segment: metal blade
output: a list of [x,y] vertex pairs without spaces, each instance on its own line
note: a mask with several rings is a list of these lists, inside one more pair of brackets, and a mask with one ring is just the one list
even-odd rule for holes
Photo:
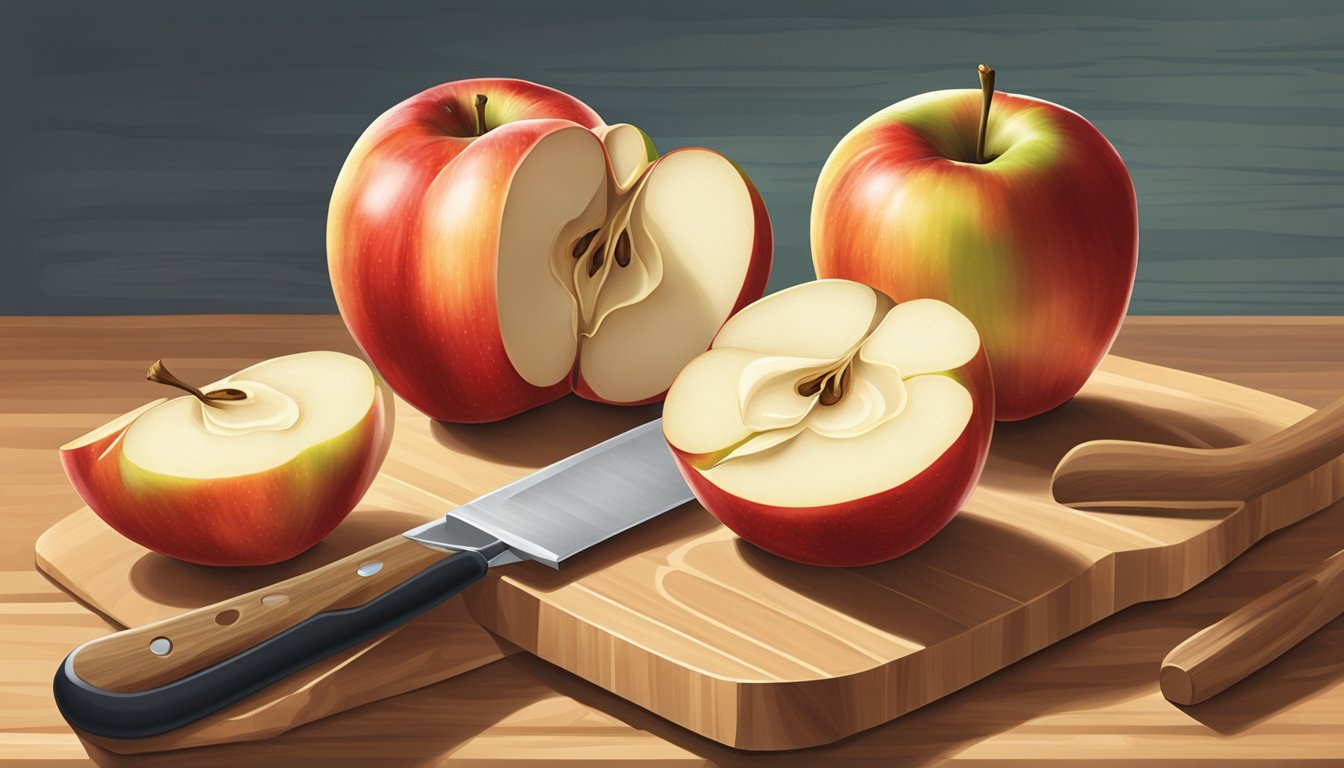
[[[691,500],[693,496],[674,463],[662,434],[659,418],[560,461],[454,509],[445,518],[406,532],[406,536],[429,546],[482,549],[495,537],[521,556],[558,568],[565,560],[606,539]],[[474,537],[461,523],[489,535]],[[462,539],[465,529],[467,540],[457,547],[452,542]]]

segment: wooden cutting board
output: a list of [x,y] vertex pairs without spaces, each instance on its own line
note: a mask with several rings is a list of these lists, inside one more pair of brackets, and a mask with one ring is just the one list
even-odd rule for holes
[[[1049,477],[1060,456],[1079,442],[1110,437],[1219,448],[1261,438],[1306,416],[1312,409],[1274,396],[1179,371],[1111,357],[1072,403],[1027,423],[998,425],[982,484],[959,516],[928,545],[894,562],[858,569],[820,569],[788,563],[742,543],[694,503],[591,550],[560,573],[528,562],[496,570],[464,596],[472,617],[496,635],[697,733],[739,748],[765,750],[821,745],[889,720],[973,682],[1134,603],[1170,597],[1191,587],[1268,534],[1344,497],[1344,457],[1245,505],[1214,505],[1176,511],[1158,508],[1088,512],[1060,506],[1049,497]],[[126,546],[85,510],[61,523],[38,542],[38,564],[74,592],[118,620],[139,622],[249,589],[375,540],[655,415],[653,409],[616,410],[569,399],[497,425],[437,425],[401,406],[393,452],[366,504],[318,549],[294,564],[242,572],[195,568]],[[464,623],[456,600],[381,642],[357,650],[360,673],[337,662],[234,707],[173,746],[278,732],[346,706],[437,681],[513,650]],[[323,706],[311,707],[313,686],[326,691]],[[444,651],[461,638],[467,652]]]

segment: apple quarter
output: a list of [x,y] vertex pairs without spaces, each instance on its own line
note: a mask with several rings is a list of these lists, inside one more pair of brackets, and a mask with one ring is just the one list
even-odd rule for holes
[[283,561],[306,550],[330,532],[353,509],[372,482],[388,450],[393,432],[392,395],[363,360],[336,352],[315,351],[266,360],[201,389],[207,393],[227,388],[246,394],[241,400],[208,404],[192,396],[155,400],[61,447],[61,459],[71,483],[96,514],[122,535],[148,548],[176,558],[207,565],[260,565]]

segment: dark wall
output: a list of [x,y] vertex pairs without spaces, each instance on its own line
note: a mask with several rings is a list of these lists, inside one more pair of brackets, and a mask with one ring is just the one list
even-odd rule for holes
[[846,130],[879,108],[921,91],[975,85],[974,63],[995,64],[1001,89],[1055,100],[1088,116],[1116,145],[1132,171],[1142,210],[1141,266],[1132,310],[1139,313],[1344,314],[1344,6],[1335,2],[1106,3],[1028,2],[1007,14],[1004,3],[678,2],[597,5],[555,2],[168,2],[44,0],[0,3],[0,314],[49,314],[332,311],[323,244],[326,198],[346,152],[368,122],[388,106],[432,84],[472,76],[517,76],[553,85],[586,101],[611,122],[629,121],[646,129],[663,149],[702,144],[734,157],[758,183],[773,216],[778,241],[773,288],[810,278],[807,225],[812,188],[826,155]]

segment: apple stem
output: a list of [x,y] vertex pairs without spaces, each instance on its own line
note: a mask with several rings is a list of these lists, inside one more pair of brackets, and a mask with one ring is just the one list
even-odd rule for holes
[[994,69],[982,63],[977,67],[982,93],[982,109],[977,141],[976,162],[982,164],[986,162],[985,149],[988,119],[994,92],[995,73]]
[[241,390],[233,388],[225,388],[205,393],[198,388],[184,382],[169,371],[161,359],[154,362],[150,367],[146,376],[147,380],[181,389],[191,394],[205,404],[214,407],[219,407],[217,401],[236,401],[246,399],[248,394]]
[[487,126],[486,119],[485,109],[488,99],[486,95],[482,94],[477,94],[475,98],[476,122],[476,137],[482,136],[489,130]]

